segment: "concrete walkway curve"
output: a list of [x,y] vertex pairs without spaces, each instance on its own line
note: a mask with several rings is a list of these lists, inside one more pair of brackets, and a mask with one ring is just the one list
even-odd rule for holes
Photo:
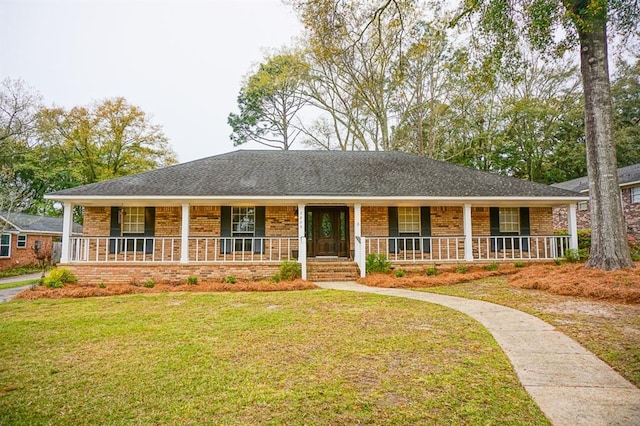
[[469,315],[486,327],[496,340],[512,363],[520,381],[549,420],[555,425],[640,425],[640,390],[621,376],[605,363],[577,343],[538,318],[514,309],[482,301],[402,289],[369,287],[352,282],[316,282],[320,288],[361,292],[414,299],[445,306]]

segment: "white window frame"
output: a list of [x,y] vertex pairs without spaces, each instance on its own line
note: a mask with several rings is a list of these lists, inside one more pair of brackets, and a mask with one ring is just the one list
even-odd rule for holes
[[405,234],[420,234],[421,230],[421,214],[420,207],[398,207],[398,232],[400,235]]
[[589,207],[588,201],[579,201],[577,205],[577,210],[580,211],[586,211],[590,208]]
[[231,223],[232,235],[241,237],[244,236],[254,236],[255,232],[256,216],[256,206],[243,206],[241,207],[232,207],[231,216]]
[[520,233],[520,209],[516,207],[499,207],[499,225],[501,233]]
[[[11,234],[0,234],[0,258],[10,258],[11,256]],[[7,251],[7,255],[2,255],[2,249],[5,248],[6,246]],[[6,236],[8,238],[8,242],[4,243],[3,241]]]
[[145,207],[122,207],[122,222],[121,226],[123,235],[130,234],[144,234],[145,230]]
[[636,186],[638,187],[633,187],[630,189],[631,197],[631,203],[634,204],[640,203],[640,186]]
[[25,234],[20,234],[17,236],[16,247],[16,248],[23,249],[27,248],[27,235]]

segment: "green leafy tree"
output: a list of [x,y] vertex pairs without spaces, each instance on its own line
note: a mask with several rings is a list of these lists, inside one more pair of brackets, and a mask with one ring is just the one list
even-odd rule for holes
[[39,134],[43,144],[49,149],[49,155],[62,163],[64,167],[71,171],[71,175],[65,175],[66,184],[73,185],[86,184],[154,169],[175,163],[176,157],[159,125],[152,123],[148,116],[140,108],[129,104],[123,97],[106,100],[88,107],[75,107],[68,111],[62,108],[43,108],[39,116]]
[[292,53],[284,53],[278,55],[267,57],[265,62],[260,65],[258,70],[248,77],[241,90],[237,100],[240,112],[228,114],[228,124],[234,129],[231,137],[235,147],[250,141],[257,142],[266,146],[288,150],[295,141],[301,130],[295,121],[299,112],[309,102],[303,90],[303,86],[308,74],[308,66],[299,55]]
[[640,163],[640,60],[636,60],[635,63],[621,63],[618,72],[611,89],[613,99],[614,117],[614,134],[616,145],[617,158],[619,167]]
[[[508,2],[501,0],[465,0],[457,22],[466,17],[477,20],[478,29],[489,36],[483,40],[492,53],[489,57],[504,67],[515,62],[511,59],[519,57],[517,40],[524,33],[534,48],[549,52],[554,47],[560,50],[577,47],[579,51],[585,110],[585,139],[591,203],[592,247],[587,266],[607,270],[634,267],[626,241],[616,169],[617,165],[614,138],[614,127],[608,63],[607,29],[612,29],[622,38],[632,35],[640,20],[640,8],[637,1],[621,0],[519,0]],[[555,38],[560,35],[561,29],[565,36],[559,43]]]

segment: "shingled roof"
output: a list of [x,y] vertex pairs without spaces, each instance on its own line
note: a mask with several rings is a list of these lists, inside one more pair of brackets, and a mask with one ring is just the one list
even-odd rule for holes
[[[629,165],[618,169],[618,182],[621,187],[631,183],[640,182],[640,164]],[[578,178],[560,183],[554,184],[551,186],[577,192],[585,192],[589,190],[588,176]]]
[[280,196],[284,197],[307,196],[331,197],[336,196],[369,197],[519,197],[572,198],[580,195],[563,189],[470,169],[444,162],[399,152],[289,151],[239,151],[205,158],[152,171],[54,192],[48,198],[58,199],[88,197],[115,197],[160,196],[169,197]]
[[[59,217],[42,216],[13,212],[0,211],[0,220],[6,222],[7,226],[4,231],[12,232],[49,233],[57,233],[62,234],[63,226],[63,219]],[[77,233],[82,233],[82,225],[74,223],[72,232]]]

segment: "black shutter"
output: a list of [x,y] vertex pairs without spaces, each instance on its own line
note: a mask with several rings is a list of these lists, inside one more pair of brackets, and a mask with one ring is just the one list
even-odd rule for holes
[[[121,235],[121,229],[119,221],[120,211],[120,207],[111,207],[110,226],[110,232],[109,237],[120,237]],[[109,241],[109,253],[115,253],[117,245],[117,238],[111,238]]]
[[[520,236],[529,236],[531,231],[530,228],[530,213],[528,207],[521,207],[520,210]],[[522,251],[529,251],[529,238],[522,238]]]
[[[231,237],[231,206],[221,206],[220,227],[220,233],[221,237]],[[231,253],[232,249],[232,244],[231,239],[221,240],[221,254]]]
[[[144,236],[147,237],[155,237],[155,207],[145,207],[145,221]],[[145,249],[145,253],[149,254],[153,253],[153,238],[149,239],[146,239]]]
[[[490,232],[491,236],[500,236],[500,230],[499,207],[490,207]],[[498,238],[493,238],[493,251],[497,251],[501,249],[503,244],[503,240]]]
[[388,207],[388,219],[389,237],[392,237],[392,238],[389,238],[389,253],[396,253],[396,238],[393,237],[399,237],[398,224],[398,207]]
[[255,209],[255,221],[254,236],[256,237],[254,240],[254,253],[264,253],[264,240],[266,229],[266,217],[265,206],[257,206]]
[[[421,237],[431,237],[431,222],[430,207],[426,206],[421,208],[420,214],[421,216]],[[431,238],[422,238],[422,248],[424,253],[430,253],[431,249]]]

